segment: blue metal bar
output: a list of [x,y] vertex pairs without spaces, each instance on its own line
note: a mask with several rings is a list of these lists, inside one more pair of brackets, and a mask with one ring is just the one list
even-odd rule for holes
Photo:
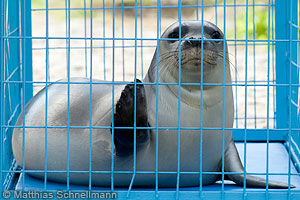
[[[135,38],[127,38],[117,37],[113,38],[103,37],[93,37],[92,39],[95,40],[123,40],[134,41],[135,39]],[[45,38],[46,37],[41,37],[39,36],[35,37],[23,36],[25,37],[19,36],[10,36],[9,39],[25,39],[44,40]],[[262,45],[266,45],[268,41],[269,40],[261,39],[252,40],[254,39],[249,39],[247,40],[248,44],[251,44],[253,42],[257,42],[255,43],[262,42],[266,43]],[[241,44],[238,45],[242,45],[244,44],[242,43],[247,41],[244,39],[227,39],[227,42],[232,42],[232,43],[236,42],[240,42]],[[277,42],[275,43],[284,42],[288,42],[291,40],[287,39],[276,39],[274,40],[270,40],[271,44]],[[68,37],[48,37],[49,40],[60,40],[58,39],[64,40],[69,39]],[[82,37],[70,37],[70,39],[74,40],[81,40],[90,39],[92,38],[86,37],[88,38]],[[139,40],[154,41],[158,39],[152,38],[136,38],[136,41],[137,40]],[[158,40],[164,41],[176,41],[176,39],[168,38],[161,38]],[[222,41],[222,39],[204,39],[204,41]],[[293,39],[292,42],[300,42],[300,39]],[[183,37],[182,41],[186,41],[189,40],[191,41],[196,39],[184,39]],[[6,38],[7,40],[8,36],[3,36],[5,40]]]
[[[238,60],[237,51],[237,41],[236,43],[237,35],[237,25],[236,27],[237,21],[237,15],[236,17],[237,10],[236,6],[235,6],[234,7],[234,41],[235,39],[234,43],[235,55],[234,53],[235,57],[235,67],[237,67],[237,58]],[[239,124],[238,115],[238,105],[236,105],[235,110],[236,110],[235,114],[236,128],[238,128],[238,122]],[[239,87],[235,86],[235,102],[238,102],[238,88]],[[238,81],[238,74],[236,69],[235,71],[235,81],[236,85]],[[237,5],[236,4],[236,0],[234,0],[234,5]]]
[[[292,83],[299,83],[299,71],[297,67],[293,67],[292,62],[297,60],[298,55],[299,57],[299,52],[297,52],[297,43],[293,42],[293,38],[297,39],[297,34],[299,34],[299,30],[295,29],[295,28],[294,24],[298,24],[298,10],[297,12],[299,2],[296,0],[292,0],[290,1],[289,10],[289,17],[288,21],[289,29],[289,40],[290,38],[289,47],[289,85],[290,83],[289,90],[289,125],[288,142],[291,143],[293,138],[296,138],[299,142],[299,132],[295,132],[291,129],[295,127],[297,128],[299,123],[299,118],[295,117],[298,113],[298,108],[292,105],[293,101],[298,101],[298,88],[299,87],[295,88],[292,87]],[[288,193],[290,196],[291,190],[290,186],[291,182],[291,177],[289,174],[288,179],[288,185],[289,183]],[[289,155],[289,160],[291,160],[292,156],[290,145],[288,149]],[[291,162],[289,162],[289,166],[288,171],[290,175],[291,172]]]
[[16,75],[16,73],[20,71],[21,67],[22,66],[17,65],[7,78],[5,78],[6,80],[7,81],[13,78],[14,75]]
[[[200,158],[200,165],[199,169],[200,169],[199,183],[200,187],[199,188],[200,198],[202,198],[203,194],[203,156],[202,158],[203,152],[203,91],[204,87],[203,80],[203,44],[204,40],[202,39],[205,37],[201,37],[201,72],[200,91],[201,96],[200,97],[200,150],[199,154]],[[204,9],[203,4],[204,6],[204,0],[202,0],[201,13],[201,18],[202,22],[204,21]],[[203,23],[201,25],[201,35],[203,35],[204,31],[204,27]]]
[[[275,69],[275,46],[272,42],[272,77],[275,77],[276,76]],[[275,18],[275,14],[274,10],[275,10],[274,6],[272,6],[272,11],[271,9],[272,15],[272,40],[276,39],[275,38],[275,23],[274,25]],[[276,89],[277,88],[273,87],[273,106],[273,113],[274,117],[276,114]],[[276,117],[275,117],[273,119],[273,128],[275,128],[276,124]],[[272,83],[273,84],[277,83],[275,82],[277,81],[273,78]],[[274,5],[274,0],[272,0],[272,5]]]
[[[253,72],[254,78],[253,76],[254,81],[254,85],[256,83],[256,63],[255,48],[256,44],[254,42],[253,45]],[[254,128],[258,127],[257,126],[256,115],[257,117],[256,110],[256,87],[254,86],[254,97],[253,95],[254,101],[253,100],[254,104]],[[254,5],[252,9],[253,15],[252,19],[253,23],[253,38],[255,41],[255,33],[256,35],[255,28],[255,8]],[[255,0],[253,0],[253,4],[255,4]]]
[[[277,86],[276,89],[276,128],[283,128],[288,126],[287,122],[288,116],[288,102],[287,96],[288,98],[288,92],[286,87]],[[283,2],[275,4],[275,34],[276,40],[283,39],[287,39],[288,32],[287,19],[288,12],[287,11],[287,1],[283,1]],[[286,84],[287,82],[288,75],[286,70],[284,70],[284,66],[287,66],[287,62],[281,55],[286,55],[286,52],[288,52],[287,45],[285,42],[280,43],[276,42],[276,71],[281,73],[276,73],[276,83],[282,83]]]
[[[255,82],[251,80],[247,81],[251,84],[247,84],[247,85],[252,87],[256,86],[265,87],[267,83],[267,81],[261,80],[262,81],[257,80],[256,82],[260,84],[252,84]],[[34,87],[38,87],[43,86],[45,85],[46,81],[25,81],[25,83],[34,83]],[[224,84],[227,86],[245,86],[245,84],[242,84],[246,81],[237,81],[237,84],[233,83],[232,84],[228,83]],[[109,85],[113,82],[109,81],[105,81],[101,82],[93,82],[94,85]],[[13,81],[7,80],[2,81],[5,83],[16,84],[20,85],[22,82],[23,81],[19,81],[11,80]],[[56,81],[48,81],[49,84],[65,84],[68,82],[64,81],[60,81],[58,82]],[[131,82],[124,81],[120,82],[115,82],[115,84],[119,85],[134,84]],[[289,86],[289,84],[271,84],[270,82],[270,87],[283,86]],[[222,84],[218,83],[203,83],[204,85],[215,86],[219,86]],[[90,84],[85,82],[70,81],[70,83],[75,84]],[[178,83],[159,83],[159,85],[178,85]],[[200,83],[182,83],[182,85],[196,85],[200,86]],[[151,85],[155,85],[155,83],[144,83],[142,84]],[[291,64],[297,67],[299,66],[293,62],[291,62]],[[291,85],[296,87],[300,85],[300,84],[293,84]],[[11,78],[12,77],[8,77],[7,79]],[[139,84],[141,83],[136,83]]]
[[180,141],[180,135],[181,131],[180,130],[181,108],[181,67],[181,45],[181,25],[182,21],[181,17],[181,11],[182,7],[181,2],[182,1],[178,0],[178,14],[179,32],[179,39],[178,44],[179,42],[178,49],[178,55],[179,53],[178,60],[178,74],[178,97],[178,129],[177,144],[178,142],[177,151],[177,172],[176,191],[176,199],[179,199],[179,195],[180,177],[180,146],[181,148]]
[[[26,4],[25,0],[21,0],[21,16],[22,20],[21,25],[22,29],[21,33],[22,43],[22,67],[23,65],[22,74],[23,79],[22,82],[22,89],[23,93],[22,100],[22,110],[25,111],[25,107],[27,100],[26,96],[27,94],[26,85],[25,80],[26,82],[26,74],[27,64],[32,64],[30,63],[25,63],[27,62],[26,57],[24,59],[24,56],[26,56],[25,52],[27,52],[26,49],[26,47],[31,47],[26,45],[26,40],[27,42],[29,41],[25,39],[26,36],[31,37],[26,34],[27,33],[26,26],[26,16]],[[26,119],[25,116],[25,112],[23,112],[23,124],[22,122],[23,127],[22,132],[23,136],[22,143],[22,169],[25,170],[25,127],[24,129]],[[23,176],[22,180],[22,184],[25,184],[25,176]],[[24,185],[23,188],[21,189],[24,189]],[[29,68],[28,68],[29,70],[31,69]],[[24,174],[26,173],[24,172],[23,172]]]
[[[115,49],[120,48],[124,49],[125,51],[125,48],[132,48],[136,47],[134,45],[124,46],[117,46],[116,44]],[[112,46],[105,46],[107,47],[99,46],[93,46],[93,49],[102,49],[106,48],[104,49],[112,48]],[[74,46],[70,47],[70,49],[90,49],[90,47],[80,47],[78,47]],[[57,47],[53,46],[48,49],[56,49],[54,50],[60,49],[58,50],[62,49],[66,49],[66,47]],[[144,45],[143,47],[146,47],[154,48],[157,46],[153,45]],[[31,49],[33,50],[43,50],[46,48],[40,47],[36,48]],[[141,45],[137,45],[137,47],[142,47],[142,46]]]
[[[107,81],[103,82],[93,82],[93,84],[97,85],[101,85],[101,84],[105,85],[112,84],[112,82],[110,81]],[[290,85],[287,83],[283,84],[270,84],[270,87],[275,87],[279,86],[283,87],[287,87]],[[222,86],[222,84],[220,83],[204,83],[203,82],[204,86]],[[26,83],[45,84],[45,81],[25,81],[25,83]],[[67,82],[66,81],[56,82],[52,81],[48,81],[49,84],[67,84]],[[226,83],[225,86],[244,86],[247,84],[241,84],[243,83],[238,84],[234,84]],[[267,85],[265,84],[255,84],[257,85],[252,84],[248,84],[246,85],[250,87],[257,86],[264,87]],[[20,84],[23,82],[21,81],[3,81],[5,83],[9,83]],[[200,84],[198,83],[181,83],[181,85],[191,85],[200,86]],[[116,85],[132,84],[133,83],[127,82],[115,82]],[[159,85],[178,85],[178,83],[159,83]],[[90,84],[88,83],[80,82],[70,81],[71,84]],[[291,84],[291,86],[295,87],[299,87],[300,85],[300,84]],[[155,83],[144,83],[144,85],[155,85]],[[243,82],[245,81],[240,81]]]
[[[3,158],[3,152],[4,144],[3,145],[4,138],[3,140],[4,130],[3,126],[4,124],[4,111],[3,113],[4,107],[4,82],[3,84],[4,76],[4,63],[5,65],[4,56],[5,51],[4,46],[4,31],[6,27],[5,26],[5,1],[1,1],[0,4],[0,154],[1,158]],[[4,160],[0,159],[0,182],[1,180],[0,187],[0,191],[3,191],[4,183],[3,185],[4,180],[3,169],[4,169],[3,164]]]
[[[228,199],[233,200],[247,198],[245,199],[252,200],[265,199],[265,192],[257,190],[253,191],[248,191],[245,193],[240,192],[242,191],[226,192],[226,199]],[[270,194],[271,199],[281,200],[285,199],[294,200],[298,200],[300,196],[300,195],[297,191],[293,192],[292,198],[287,197],[287,192],[283,191],[274,191],[270,192]],[[151,191],[142,191],[138,190],[136,191],[132,191],[132,193],[136,199],[154,199],[155,197],[155,193]],[[222,194],[221,195],[222,191],[204,191],[203,194],[203,200],[220,199]],[[199,199],[198,194],[192,191],[181,191],[179,199]],[[171,199],[175,197],[176,192],[172,190],[173,191],[160,191],[159,194],[162,200],[163,199]],[[126,199],[126,193],[123,191],[118,191],[118,198],[122,199]]]
[[[299,143],[295,140],[292,138],[289,139],[291,140],[285,143],[285,146],[288,152],[289,150],[291,154],[291,158],[294,165],[298,172],[300,171],[300,152]],[[294,173],[288,173],[288,175],[292,175]]]
[[[267,67],[268,65],[267,74],[267,84],[268,82],[267,89],[267,138],[266,157],[266,175],[267,173],[266,180],[266,197],[268,200],[269,196],[269,148],[270,137],[269,126],[269,107],[270,93],[269,95],[270,85],[269,87],[270,82],[269,78],[270,74],[270,42],[268,42],[267,57]],[[271,15],[270,5],[268,8],[268,32],[267,36],[269,41],[270,41],[270,20],[270,13]],[[270,4],[270,0],[268,0],[269,5]]]
[[[218,27],[218,22],[217,17],[218,19],[218,14],[217,16],[218,10],[217,11],[218,7],[218,0],[215,0],[214,6],[215,8],[215,23]],[[205,4],[202,4],[202,8],[203,6]],[[225,9],[225,6],[224,7]],[[203,13],[202,14],[203,16]]]
[[[102,49],[107,48],[105,49],[112,48],[112,46],[104,46],[106,47],[100,46],[93,46],[93,49]],[[115,45],[115,48],[132,48],[136,47],[134,45],[122,46]],[[137,47],[152,48],[156,48],[156,45],[146,45],[140,46],[142,45],[137,45]],[[245,45],[241,43],[231,44],[227,41],[227,46],[243,46]],[[86,49],[84,48],[90,49],[90,47],[83,47],[77,46],[77,48],[74,44],[74,46],[70,47],[70,49]],[[66,47],[53,46],[48,48],[50,49],[48,50],[53,49],[66,49]],[[32,50],[36,50],[34,51],[41,50],[45,50],[45,48],[43,47],[33,47]],[[261,46],[265,46],[268,44],[266,43],[261,42],[261,43],[256,44],[257,47],[257,45]],[[275,44],[271,42],[271,45],[273,45]],[[250,41],[249,43],[251,44]],[[122,41],[124,41],[123,39]]]
[[[288,96],[290,101],[288,103],[288,110],[289,108],[288,115],[289,115],[288,122],[289,129],[288,136],[288,143],[291,143],[292,133],[290,129],[292,128],[292,108],[291,104],[292,96],[292,89],[291,85],[292,81],[292,66],[290,61],[289,66],[289,84],[290,82],[289,91],[289,96]],[[290,196],[290,180],[291,166],[289,161],[288,166],[288,175],[289,173],[288,180],[289,187],[288,190],[288,196]],[[290,1],[290,4],[288,8],[290,8],[289,12],[289,21],[290,23],[292,20],[292,13],[291,14],[292,10],[292,1]],[[292,42],[290,41],[289,44],[289,60],[292,60]],[[292,32],[292,28],[290,25],[289,30],[289,37],[290,39],[291,40],[293,36],[291,33]],[[289,160],[291,160],[291,149],[290,147],[286,150],[288,150],[289,156]],[[288,17],[287,15],[286,17]]]
[[[103,8],[103,48],[104,46],[103,53],[103,77],[105,81],[106,79],[106,42],[105,38],[106,40],[105,23],[106,19],[105,16],[105,12],[107,7],[105,5],[105,0],[102,1],[103,6],[102,10]],[[93,7],[91,5],[90,11],[92,11]],[[113,47],[114,49],[114,45],[113,43]],[[115,38],[111,38],[114,39],[115,41]],[[91,38],[94,39],[96,38]]]
[[20,30],[20,27],[16,27],[16,28],[5,35],[8,37],[14,35],[16,32]]
[[[223,68],[222,93],[222,134],[222,167],[221,171],[222,173],[221,177],[222,175],[221,181],[222,179],[222,199],[225,199],[225,194],[224,189],[225,191],[224,185],[225,175],[224,177],[225,169],[225,86],[226,62],[226,21],[226,17],[224,17],[223,22],[224,26],[224,30],[223,47]],[[226,16],[226,0],[224,0],[224,8],[223,13],[224,11],[224,16]],[[230,69],[231,68],[227,69],[230,70]]]
[[48,4],[48,0],[46,0],[46,53],[46,78],[45,95],[45,166],[44,183],[44,189],[48,188],[47,187],[47,155],[47,137],[48,133],[47,135],[48,128],[47,130],[48,122],[48,117],[47,119],[48,113],[48,83],[47,83],[50,76],[49,75],[49,48],[48,50],[49,44],[49,40],[47,39],[49,34],[48,25],[49,19]]
[[[32,81],[32,46],[31,19],[31,1],[29,1],[21,0],[21,30],[21,39],[23,39],[22,46],[22,69],[24,72],[22,79],[26,81]],[[25,104],[31,99],[33,95],[33,91],[32,84],[28,83],[24,83],[23,87],[24,87],[25,91],[23,95],[25,95]]]
[[[199,0],[196,0],[196,19],[199,20]],[[201,7],[202,9],[203,7],[203,2]]]
[[[136,101],[137,103],[136,94],[136,79],[137,73],[136,75],[137,67],[137,40],[135,40],[135,45],[134,62],[134,120],[133,124],[134,136],[134,143],[133,148],[134,146],[133,157],[133,172],[131,181],[129,187],[127,196],[129,196],[130,193],[136,176]],[[135,1],[135,28],[134,30],[135,34],[135,38],[137,38],[137,1]]]
[[[123,7],[119,6],[119,7],[112,8],[114,7],[94,7],[93,10],[109,10],[118,9],[133,9],[136,7],[134,6],[125,6]],[[146,9],[151,9],[164,8],[162,9],[169,8],[174,9],[174,8],[178,9],[178,6],[167,5],[165,6],[159,6],[161,7],[155,6],[144,6],[141,8]],[[248,4],[248,7],[254,7],[252,6],[259,7],[264,7],[269,6],[268,4],[258,3],[256,4]],[[226,4],[226,7],[246,7],[246,4]],[[224,7],[224,5],[220,4],[214,5],[216,4],[211,4],[213,5],[203,5],[204,8],[213,8],[217,6],[218,7]],[[195,8],[198,6],[194,5],[182,5],[182,8]],[[32,9],[33,12],[42,11],[46,10],[42,8],[37,8],[39,9]],[[62,8],[52,8],[48,10],[54,10],[58,11],[61,10],[65,10]],[[71,8],[71,10],[83,10],[83,8]],[[137,9],[140,9],[141,7],[142,6],[137,6]]]
[[67,42],[67,85],[67,128],[67,190],[70,190],[70,61],[71,63],[70,56],[70,32],[71,28],[70,27],[70,0],[66,0],[66,30],[67,28],[66,37],[68,38],[66,42]]
[[[83,4],[84,2],[84,37],[87,38],[87,11],[86,4],[86,0],[84,0]],[[88,73],[87,70],[87,47],[88,49],[87,44],[87,39],[84,40],[85,44],[84,46],[85,54],[85,75],[86,79],[88,77],[87,74]],[[73,48],[74,47],[70,48],[73,49]],[[57,49],[56,47],[55,49]]]
[[300,68],[300,64],[298,64],[291,60],[289,60],[291,64],[292,65],[298,68],[299,70]]
[[[288,136],[285,132],[289,131],[290,129],[287,128],[283,129],[270,129],[273,135],[278,134],[280,135],[274,136],[276,138],[283,138],[282,141],[283,141],[288,138],[286,137]],[[255,130],[257,133],[257,140],[262,140],[261,138],[263,138],[266,136],[264,132],[268,131],[266,130],[268,129],[247,129],[247,132],[249,132],[249,134],[255,134]],[[159,130],[201,130],[201,128],[199,127],[179,127],[181,128],[175,127],[158,127]],[[47,126],[48,129],[66,129],[69,127],[73,129],[88,129],[91,127],[89,126]],[[236,138],[241,132],[245,132],[245,129],[241,128],[238,129],[234,128],[224,128],[224,130],[232,130],[235,135],[236,133]],[[93,126],[90,128],[95,129],[111,129],[111,127],[109,126]],[[14,125],[3,125],[3,128],[21,128],[24,126],[20,125],[18,126]],[[203,127],[202,130],[223,130],[223,128],[222,128]],[[153,127],[136,127],[136,129],[142,129],[153,130],[157,128]],[[42,129],[40,128],[45,128],[45,126],[26,126],[26,125],[23,127],[28,128],[33,128],[31,129],[37,128]],[[115,127],[115,129],[135,129],[132,127]],[[298,128],[292,128],[291,130],[296,131],[300,131],[300,129]],[[261,135],[260,139],[259,135]]]
[[[248,172],[245,174],[250,175],[290,175],[287,173],[257,173],[259,172],[252,173]],[[222,175],[222,172],[210,171],[206,171],[208,172],[203,172],[203,174],[208,175]],[[83,171],[73,170],[68,171],[73,174],[80,173],[84,174],[88,174],[91,172],[88,170]],[[45,173],[45,170],[23,170],[27,173]],[[67,173],[67,170],[48,170],[47,173],[59,173],[64,174],[62,173]],[[106,171],[100,170],[102,171],[92,171],[92,174],[109,174],[112,172],[110,171]],[[136,174],[155,174],[155,171],[136,171]],[[114,173],[119,174],[133,174],[133,171],[114,171]],[[177,173],[177,171],[160,171],[159,174],[172,174],[176,175]],[[196,175],[200,174],[200,172],[180,172],[180,174]],[[245,173],[242,172],[224,172],[225,175],[230,174],[235,174],[240,175]],[[19,173],[22,171],[20,170],[4,170],[2,171],[8,173],[15,172]],[[299,171],[298,173],[291,173],[291,175],[300,175]],[[131,193],[133,192],[132,190]]]
[[93,88],[92,90],[93,83],[92,85],[93,79],[93,39],[92,41],[93,35],[93,11],[91,8],[93,8],[93,1],[91,0],[90,2],[90,38],[91,36],[90,45],[90,82],[89,80],[90,86],[90,94],[89,105],[90,103],[89,112],[89,153],[89,182],[88,186],[90,191],[92,188],[92,172],[91,174],[92,168],[92,120],[93,122],[92,114],[93,106],[92,108],[93,100],[92,102]]
[[290,21],[289,20],[289,24],[293,27],[299,29],[300,29],[300,26],[299,26],[295,24]]
[[[141,6],[140,13],[140,19],[141,33],[140,37],[143,38],[143,5],[141,0],[140,2],[140,8]],[[140,50],[141,52],[141,57],[140,55],[141,59],[141,78],[142,80],[144,76],[143,61],[144,59],[143,54],[143,40],[141,40],[141,46],[140,44],[141,48]]]
[[[132,184],[130,186],[129,191],[130,191],[133,185],[134,180],[136,175],[136,138],[136,116],[136,103],[137,105],[136,93],[137,93],[136,89],[137,83],[136,85],[137,69],[137,35],[138,31],[137,28],[138,24],[137,19],[138,15],[137,14],[137,1],[135,1],[135,10],[134,8],[135,14],[135,21],[134,38],[135,38],[134,42],[135,46],[134,51],[134,121],[133,125],[134,131],[134,149],[133,172]],[[141,41],[142,42],[144,40],[141,40]],[[141,28],[142,30],[142,25]],[[140,37],[142,38],[142,36]],[[141,8],[142,10],[142,7]]]
[[[115,50],[116,49],[112,48],[112,143],[111,168],[111,190],[113,193],[114,189],[114,104],[115,106],[114,98],[115,80]],[[112,1],[113,5],[113,26],[112,37],[115,38],[115,4],[115,0]],[[115,44],[115,40],[112,41],[112,45],[114,48]],[[104,21],[103,23],[105,23]],[[103,5],[104,7],[104,4]]]
[[[125,49],[124,40],[122,40],[122,58],[123,74],[123,81],[125,81]],[[124,38],[124,9],[122,9],[122,38]],[[124,0],[121,1],[121,6],[124,7]],[[134,45],[133,47],[135,47]],[[116,46],[115,47],[116,49]]]
[[158,0],[157,3],[157,21],[156,38],[156,42],[157,46],[156,51],[156,79],[155,83],[156,93],[156,106],[155,110],[156,114],[155,131],[155,172],[155,197],[158,198],[158,175],[159,171],[158,164],[158,133],[159,127],[158,129],[159,121],[159,115],[158,111],[159,107],[158,103],[159,103],[158,99],[159,99],[159,58],[159,45],[160,31],[159,27],[161,26],[161,11],[160,6],[161,8],[161,4],[160,0]]
[[[247,83],[248,75],[248,54],[248,0],[246,0],[246,35],[245,52],[245,102],[247,102],[247,91],[248,87]],[[247,120],[247,103],[245,103],[245,116],[244,125],[245,129],[244,136],[244,170],[243,187],[243,192],[245,195],[246,191],[246,177],[247,157]]]
[[[6,136],[4,133],[6,133],[8,130],[8,128],[12,128],[16,126],[10,125],[11,124],[15,123],[13,122],[14,118],[16,118],[19,113],[21,105],[20,102],[15,108],[10,117],[7,121],[6,124],[8,125],[6,126],[4,122],[2,126],[4,128],[5,128],[3,132],[3,135],[5,138]],[[10,127],[6,127],[8,126],[10,126]]]

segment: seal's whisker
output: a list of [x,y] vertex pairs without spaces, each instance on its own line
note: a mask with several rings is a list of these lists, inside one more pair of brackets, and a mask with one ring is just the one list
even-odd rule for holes
[[[226,57],[225,60],[229,63],[230,67],[231,67],[235,70],[233,71],[237,71],[237,69],[234,64],[230,61],[230,59]],[[219,57],[223,58],[223,54],[224,53],[220,52],[222,54],[218,54]]]
[[162,57],[164,57],[162,60],[161,58],[158,64],[161,65],[159,64],[167,62],[170,64],[168,65],[164,65],[164,67],[159,67],[159,73],[163,73],[162,74],[166,72],[166,71],[170,71],[170,70],[175,68],[172,67],[173,65],[174,62],[175,64],[174,57],[173,55],[167,55]]

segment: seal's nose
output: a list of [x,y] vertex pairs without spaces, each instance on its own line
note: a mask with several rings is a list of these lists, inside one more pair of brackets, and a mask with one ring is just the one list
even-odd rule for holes
[[200,48],[201,46],[201,39],[203,38],[199,37],[189,37],[191,38],[187,38],[191,40],[187,40],[188,44],[192,46],[193,47],[195,47]]

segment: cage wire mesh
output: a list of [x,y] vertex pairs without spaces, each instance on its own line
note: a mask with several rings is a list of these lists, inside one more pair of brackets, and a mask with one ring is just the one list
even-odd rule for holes
[[[89,1],[71,1],[69,6],[66,2],[57,3],[50,0],[46,10],[46,0],[40,5],[33,5],[32,14],[32,37],[49,37],[49,40],[43,39],[33,40],[33,81],[45,82],[46,74],[49,82],[68,77],[68,65],[70,65],[69,73],[71,77],[78,76],[90,77],[90,67],[93,66],[93,78],[112,80],[113,68],[115,81],[132,81],[135,76],[135,67],[137,77],[142,79],[148,69],[156,47],[157,32],[162,33],[169,25],[178,20],[178,2],[174,1],[161,2],[161,8],[157,9],[157,4],[150,1],[141,1],[135,6],[134,1],[118,1],[114,10],[110,1],[94,1],[92,7]],[[248,128],[266,128],[266,122],[269,121],[269,127],[274,128],[274,115],[275,111],[274,102],[274,87],[270,87],[270,99],[269,108],[264,108],[267,101],[267,82],[274,83],[275,65],[274,45],[272,41],[275,37],[274,20],[274,3],[266,1],[249,1],[247,6],[246,1],[230,2],[226,5],[213,1],[205,1],[202,12],[201,1],[196,2],[183,1],[181,6],[182,20],[203,20],[211,21],[224,30],[224,22],[226,29],[226,37],[229,48],[233,79],[236,84],[234,89],[236,102],[235,127],[244,128],[246,124]],[[44,87],[44,83],[35,85],[34,92]],[[268,52],[268,29],[270,33],[270,48]],[[90,50],[91,46],[90,36],[94,37],[92,51]],[[111,40],[114,33],[115,40]],[[247,89],[243,86],[247,82]],[[135,34],[137,39],[135,47]],[[267,121],[267,111],[269,115]]]
[[[289,156],[298,170],[300,138],[298,126],[298,91],[299,83],[298,70],[300,61],[299,30],[299,16],[300,4],[298,0],[282,1],[267,0],[189,1],[155,1],[149,0],[139,1],[125,0],[117,1],[67,0],[63,1],[49,0],[34,0],[30,1],[18,0],[2,0],[1,5],[1,100],[1,186],[2,190],[10,188],[16,175],[16,166],[11,149],[11,138],[14,125],[18,115],[25,107],[25,103],[42,88],[61,79],[68,79],[72,77],[83,77],[111,81],[121,81],[130,82],[137,78],[142,80],[148,69],[160,36],[167,27],[174,22],[185,20],[205,20],[216,24],[224,33],[228,45],[235,105],[234,126],[233,133],[236,140],[243,141],[259,141],[269,143],[269,141],[280,141],[285,142]],[[45,188],[48,182],[46,178],[43,183]],[[287,193],[289,195],[293,192],[289,189]],[[291,176],[290,169],[287,174]],[[25,172],[18,168],[19,172]],[[23,184],[27,181],[23,178]]]

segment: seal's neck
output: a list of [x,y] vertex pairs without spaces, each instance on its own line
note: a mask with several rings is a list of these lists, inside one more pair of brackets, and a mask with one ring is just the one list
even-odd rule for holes
[[[179,99],[179,86],[180,88],[180,97],[182,101],[191,106],[198,108],[200,107],[202,101],[205,107],[209,107],[214,105],[221,101],[222,101],[223,89],[222,83],[229,84],[231,83],[230,66],[228,62],[226,63],[225,68],[225,74],[222,74],[224,70],[222,66],[216,66],[219,68],[213,68],[210,70],[203,73],[203,81],[201,82],[201,73],[191,72],[181,70],[181,77],[180,86],[178,85],[179,81],[179,72],[174,65],[172,69],[164,70],[157,70],[156,64],[157,62],[155,52],[151,65],[145,78],[143,82],[149,82],[156,83],[158,77],[158,83],[171,83],[165,86]],[[204,93],[214,93],[214,95],[203,95],[203,100],[200,95]],[[185,83],[197,83],[199,84],[189,85]],[[211,96],[215,97],[212,99],[206,99]],[[150,86],[155,90],[155,85]],[[167,66],[160,66],[162,69]],[[158,71],[159,75],[157,78],[157,71]],[[175,68],[177,70],[171,70]],[[202,86],[201,83],[204,83]]]

